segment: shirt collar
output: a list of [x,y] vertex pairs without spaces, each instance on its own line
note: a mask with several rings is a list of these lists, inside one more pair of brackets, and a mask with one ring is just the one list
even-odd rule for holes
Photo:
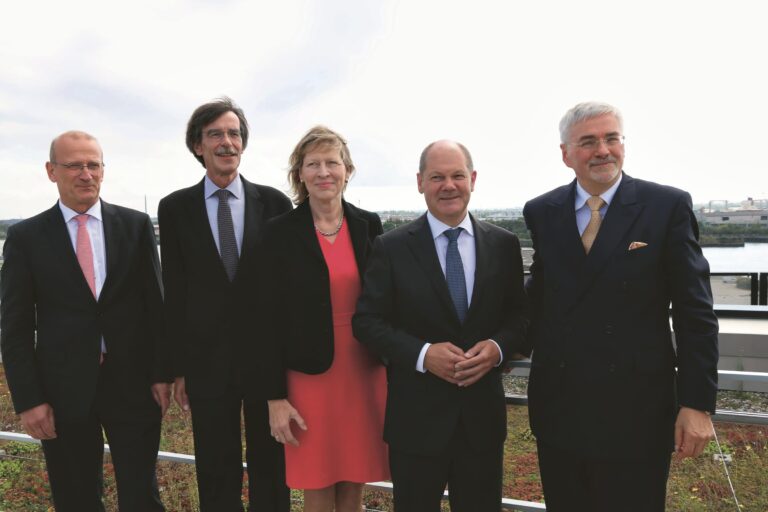
[[[427,211],[427,219],[434,239],[443,234],[443,232],[453,228],[437,219],[431,212]],[[471,236],[473,236],[473,227],[469,213],[467,213],[461,223],[457,226],[462,228]]]
[[[582,187],[578,181],[576,183],[575,206],[575,210],[578,210],[582,208],[591,195]],[[607,190],[599,196],[606,202],[605,207],[609,206],[623,177],[623,173],[619,175],[619,179]]]
[[[68,222],[81,213],[77,212],[63,204],[61,200],[58,201],[59,206],[64,218],[65,222]],[[89,208],[85,213],[90,216],[95,218],[100,221],[102,220],[101,204],[100,199],[97,199],[96,203]]]
[[[237,200],[243,197],[243,185],[238,173],[238,175],[225,189],[229,191]],[[204,179],[204,197],[207,199],[221,189],[206,175]]]

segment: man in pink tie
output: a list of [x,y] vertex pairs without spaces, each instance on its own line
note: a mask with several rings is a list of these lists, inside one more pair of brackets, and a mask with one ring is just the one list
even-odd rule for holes
[[168,405],[172,377],[162,339],[162,292],[159,276],[159,263],[152,223],[146,214],[106,203],[98,197],[104,173],[103,153],[97,140],[86,132],[68,131],[53,140],[46,168],[49,179],[57,185],[60,200],[50,209],[8,229],[0,280],[0,348],[12,399],[25,432],[42,442],[56,511],[104,512],[102,497],[103,441],[106,434],[114,463],[120,511],[162,511],[155,473],[161,418]]

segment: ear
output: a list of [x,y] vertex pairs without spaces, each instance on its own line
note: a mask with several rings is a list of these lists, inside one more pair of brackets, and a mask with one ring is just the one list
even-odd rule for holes
[[423,187],[422,185],[423,175],[420,171],[416,173],[417,181],[417,185],[419,193],[424,193]]
[[564,163],[567,167],[573,168],[570,159],[568,152],[568,145],[563,143],[559,145],[561,150],[562,155],[562,159]]
[[474,191],[475,183],[477,175],[477,171],[475,170],[474,169],[471,173],[471,182],[470,191],[472,192]]
[[195,153],[197,156],[202,156],[203,152],[202,153],[202,148],[200,143],[196,143],[194,147]]
[[47,174],[48,177],[51,182],[57,182],[57,177],[54,171],[54,167],[52,163],[50,162],[46,162],[45,166]]

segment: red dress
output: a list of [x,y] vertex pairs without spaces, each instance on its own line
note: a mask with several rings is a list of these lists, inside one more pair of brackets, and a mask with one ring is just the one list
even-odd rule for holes
[[305,420],[308,430],[304,431],[292,424],[292,429],[301,446],[285,445],[286,481],[289,487],[299,489],[321,489],[342,481],[364,483],[389,479],[387,447],[382,438],[386,396],[386,375],[384,366],[355,339],[352,332],[351,321],[361,289],[357,263],[345,220],[333,244],[317,233],[318,240],[329,272],[334,334],[334,359],[328,371],[318,375],[310,375],[293,371],[287,371],[288,399]]

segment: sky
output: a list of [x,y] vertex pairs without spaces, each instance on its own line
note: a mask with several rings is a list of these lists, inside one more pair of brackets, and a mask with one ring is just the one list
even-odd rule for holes
[[250,1],[226,0],[41,1],[5,2],[0,15],[0,219],[28,217],[53,205],[58,193],[43,169],[52,137],[73,128],[89,132],[101,140],[106,166],[101,195],[107,201],[143,210],[154,216],[161,197],[202,180],[204,170],[184,146],[185,126],[194,108],[213,98],[228,94],[244,109],[252,131],[239,171],[248,179],[287,191],[287,160],[296,142],[314,124],[324,124],[346,136],[357,170],[345,196],[366,210],[425,209],[415,181],[420,152],[430,141],[445,138],[461,141],[471,150],[478,176],[470,208],[511,208],[573,179],[573,171],[562,164],[557,126],[564,112],[581,100],[607,101],[623,110],[626,141],[626,173],[688,190],[696,202],[768,197],[767,163],[751,150],[767,146],[768,74],[766,63],[768,4],[762,1],[556,1],[310,0]]

